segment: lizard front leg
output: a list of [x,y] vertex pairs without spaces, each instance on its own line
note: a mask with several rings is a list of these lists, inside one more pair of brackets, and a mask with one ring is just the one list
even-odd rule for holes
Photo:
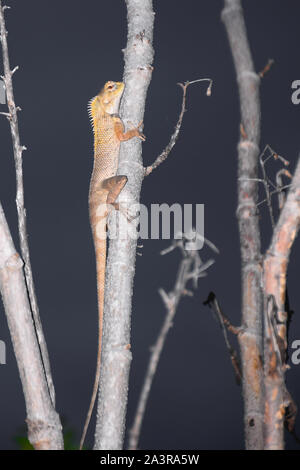
[[124,126],[122,120],[118,117],[114,116],[114,127],[115,133],[117,137],[120,141],[125,141],[129,140],[134,137],[138,137],[139,138],[143,141],[147,140],[146,139],[145,135],[138,129],[143,125],[143,121],[140,122],[136,128],[130,129],[128,131],[124,132]]

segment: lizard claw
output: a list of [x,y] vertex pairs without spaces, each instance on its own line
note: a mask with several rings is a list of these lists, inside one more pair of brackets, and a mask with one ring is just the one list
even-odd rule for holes
[[136,125],[138,126],[133,126],[135,125],[131,122],[129,122],[130,125],[135,131],[136,129],[137,135],[135,135],[143,141],[147,140],[146,139],[146,137],[139,129],[141,126],[143,129],[143,120],[142,120]]
[[138,130],[139,133],[137,137],[141,139],[143,141],[147,140],[146,139],[145,135],[139,131]]
[[139,129],[141,126],[143,130],[143,120],[142,120],[138,123],[137,127],[136,127],[139,133],[138,137],[143,141],[147,140],[146,139],[146,136],[140,131],[139,130]]

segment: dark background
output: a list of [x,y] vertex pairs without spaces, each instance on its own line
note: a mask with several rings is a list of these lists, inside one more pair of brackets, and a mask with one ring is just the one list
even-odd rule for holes
[[[166,144],[176,122],[181,103],[181,92],[176,82],[206,77],[215,79],[211,99],[205,96],[205,84],[191,86],[188,91],[187,111],[178,143],[167,161],[143,182],[142,203],[205,203],[205,235],[219,247],[220,254],[193,298],[186,298],[180,304],[174,325],[169,334],[154,381],[145,417],[140,445],[144,449],[243,449],[243,428],[241,389],[236,386],[231,365],[220,330],[207,307],[202,304],[210,290],[215,291],[224,310],[235,325],[240,323],[240,270],[239,243],[236,219],[236,172],[239,107],[234,69],[225,31],[220,19],[222,1],[153,1],[156,14],[154,37],[155,58],[153,75],[147,98],[144,130],[148,140],[143,146],[144,164],[150,164]],[[121,80],[123,67],[122,49],[126,43],[126,10],[124,1],[42,0],[10,1],[11,10],[6,13],[11,66],[20,65],[20,70],[14,75],[15,103],[24,109],[19,115],[21,141],[29,149],[24,154],[25,193],[32,264],[39,305],[50,356],[57,397],[57,409],[79,440],[90,399],[95,369],[97,341],[96,332],[97,316],[94,255],[88,217],[87,202],[89,179],[92,167],[92,134],[87,112],[87,103],[107,80]],[[297,0],[249,0],[243,2],[250,43],[257,71],[261,70],[271,57],[276,63],[261,83],[262,124],[261,148],[267,143],[291,162],[290,167],[293,172],[299,149],[299,108],[291,103],[291,82],[300,78],[299,61],[299,24],[300,6]],[[167,241],[144,241],[143,256],[137,258],[132,317],[132,361],[127,425],[131,426],[149,355],[149,348],[154,342],[166,313],[157,291],[159,287],[171,289],[180,257],[175,252],[161,258],[159,251],[169,245]],[[24,400],[5,316],[1,308],[0,336],[7,344],[7,364],[0,366],[1,399],[0,404],[0,445],[2,449],[16,448],[13,437],[20,434],[25,418]],[[0,169],[0,198],[17,246],[14,167],[9,126],[4,116],[0,121],[1,148]],[[289,340],[300,339],[299,239],[293,247],[289,269],[289,294],[292,307],[295,311]],[[287,375],[289,388],[296,401],[300,402],[300,366],[292,366]],[[263,249],[267,248],[271,232],[267,210],[261,209]],[[94,419],[89,430],[87,444],[92,446]],[[279,168],[279,162],[270,161],[270,175]],[[287,448],[298,448],[292,438],[286,436]],[[212,253],[202,250],[203,259],[210,257]]]

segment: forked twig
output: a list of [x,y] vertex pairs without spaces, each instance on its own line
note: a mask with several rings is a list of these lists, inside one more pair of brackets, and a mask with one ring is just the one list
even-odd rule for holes
[[181,111],[173,134],[172,135],[168,144],[162,152],[150,166],[146,167],[144,175],[147,176],[162,163],[165,161],[176,143],[181,127],[184,113],[186,112],[186,97],[187,89],[189,85],[203,81],[209,81],[209,85],[206,92],[207,96],[210,96],[213,82],[213,80],[208,78],[200,79],[188,81],[183,84],[178,82],[178,85],[182,88],[183,92]]
[[[285,176],[291,179],[292,177],[291,173],[285,168],[281,168],[276,174],[276,183],[273,183],[271,179],[268,176],[266,170],[266,163],[272,158],[279,160],[283,163],[285,167],[289,165],[289,161],[277,153],[267,144],[262,152],[259,157],[259,160],[262,173],[262,178],[239,178],[240,181],[255,181],[263,184],[265,189],[266,197],[264,200],[260,201],[256,204],[256,208],[266,202],[267,204],[270,216],[272,227],[274,231],[275,221],[271,199],[273,195],[278,194],[278,202],[280,211],[283,206],[285,198],[284,194],[284,190],[290,187],[290,185],[283,185],[282,181],[282,177]],[[269,153],[269,155],[265,157],[267,150]],[[272,186],[273,190],[270,190]]]

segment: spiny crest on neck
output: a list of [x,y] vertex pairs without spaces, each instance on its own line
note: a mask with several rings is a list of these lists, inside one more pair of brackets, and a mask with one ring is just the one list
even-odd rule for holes
[[96,131],[96,123],[98,119],[102,113],[114,114],[118,113],[120,100],[124,89],[124,84],[121,82],[107,81],[100,92],[100,93],[91,99],[88,104],[88,113],[93,126],[94,135]]
[[95,128],[96,110],[97,102],[96,104],[97,96],[96,96],[92,98],[91,98],[88,103],[88,113],[92,126],[94,134],[95,132]]

